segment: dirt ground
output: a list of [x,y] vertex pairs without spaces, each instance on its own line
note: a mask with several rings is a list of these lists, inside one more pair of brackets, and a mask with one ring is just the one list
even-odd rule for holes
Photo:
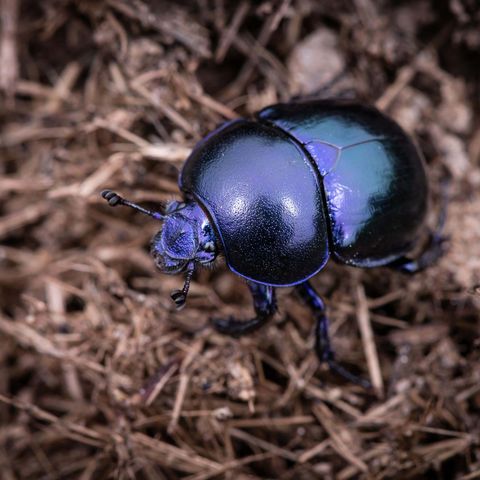
[[[136,0],[0,0],[0,478],[5,479],[288,479],[480,479],[480,9],[476,0],[347,1],[283,0],[206,0],[151,2]],[[240,340],[220,336],[210,328],[209,317],[232,314],[245,318],[252,313],[247,288],[226,267],[196,272],[186,309],[176,313],[169,292],[182,286],[182,276],[165,276],[156,271],[148,252],[150,239],[158,227],[155,222],[125,209],[110,209],[98,193],[108,187],[146,206],[178,197],[177,174],[193,145],[219,123],[297,95],[353,98],[378,105],[415,137],[426,158],[432,195],[430,224],[436,223],[442,180],[450,177],[448,219],[449,251],[436,266],[412,278],[382,268],[365,271],[330,263],[313,281],[328,305],[334,347],[340,362],[374,382],[375,393],[347,383],[320,367],[313,352],[312,315],[291,289],[280,289],[278,315],[264,330]]]

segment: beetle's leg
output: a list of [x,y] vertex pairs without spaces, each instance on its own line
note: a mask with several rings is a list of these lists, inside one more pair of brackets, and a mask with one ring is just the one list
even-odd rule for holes
[[435,263],[445,252],[445,242],[448,240],[444,237],[435,233],[431,233],[429,243],[423,252],[415,259],[411,259],[407,257],[402,257],[389,264],[388,266],[396,270],[409,274],[414,274],[427,268]]
[[301,297],[313,311],[316,319],[315,334],[315,350],[320,362],[324,362],[328,364],[329,368],[334,372],[351,382],[359,385],[367,389],[371,388],[370,382],[355,375],[335,361],[335,356],[330,343],[328,328],[328,318],[326,315],[326,309],[324,303],[321,298],[312,286],[309,281],[298,284],[296,288]]
[[442,200],[440,212],[436,227],[434,231],[430,232],[429,241],[424,250],[415,260],[404,256],[392,262],[388,266],[403,273],[414,274],[432,265],[445,253],[446,249],[445,245],[448,240],[447,236],[443,235],[443,231],[446,219],[448,202],[448,181],[444,181],[442,187]]
[[216,330],[221,333],[233,336],[239,336],[253,332],[264,325],[274,314],[276,310],[276,306],[275,291],[273,287],[259,284],[254,282],[248,281],[247,283],[252,295],[256,316],[250,320],[242,321],[231,317],[224,319],[211,319]]

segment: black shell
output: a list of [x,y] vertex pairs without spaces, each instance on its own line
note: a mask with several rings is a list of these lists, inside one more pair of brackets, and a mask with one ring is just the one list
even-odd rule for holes
[[212,219],[222,243],[228,265],[235,273],[257,282],[277,286],[293,285],[309,278],[322,268],[331,254],[340,262],[358,266],[370,267],[388,264],[412,248],[424,223],[428,198],[427,183],[422,158],[414,144],[397,124],[374,108],[346,102],[332,101],[309,101],[270,106],[259,113],[256,121],[240,120],[228,123],[213,132],[198,144],[188,159],[181,174],[180,186],[183,191],[196,198]]
[[407,134],[392,120],[374,108],[349,102],[323,100],[275,105],[265,109],[258,114],[259,119],[275,125],[296,139],[305,149],[317,167],[323,179],[331,231],[331,251],[340,262],[356,266],[371,267],[387,264],[406,253],[413,247],[426,216],[428,193],[427,180],[421,154]]
[[211,217],[222,242],[227,263],[233,271],[244,277],[265,284],[283,286],[295,284],[313,275],[323,267],[329,257],[327,228],[320,183],[316,170],[301,147],[279,130],[256,122],[241,120],[226,125],[204,139],[195,149],[188,159],[181,174],[180,183],[181,189],[194,196]]

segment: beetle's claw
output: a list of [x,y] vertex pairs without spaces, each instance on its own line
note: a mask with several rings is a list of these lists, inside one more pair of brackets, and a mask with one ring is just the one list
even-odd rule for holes
[[181,290],[175,290],[171,293],[171,297],[175,304],[177,310],[180,310],[185,306],[186,302],[186,297],[185,293]]
[[109,205],[111,206],[115,206],[121,203],[122,199],[119,195],[114,192],[110,190],[105,190],[101,192],[101,196],[108,201]]
[[334,360],[333,353],[329,358],[325,360],[326,363],[330,369],[332,371],[339,375],[348,381],[352,383],[360,386],[366,390],[373,390],[373,384],[368,380],[358,376],[352,373]]

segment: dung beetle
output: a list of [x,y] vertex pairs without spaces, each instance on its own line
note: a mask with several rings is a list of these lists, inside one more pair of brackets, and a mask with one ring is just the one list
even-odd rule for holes
[[232,271],[244,278],[251,292],[256,316],[246,322],[232,318],[212,320],[215,328],[222,333],[238,336],[252,332],[266,323],[276,312],[275,287],[295,286],[301,297],[313,310],[316,318],[315,349],[320,361],[328,364],[331,369],[349,380],[367,387],[370,383],[357,377],[335,361],[330,344],[324,303],[308,280],[320,271],[330,258],[342,264],[366,268],[386,266],[408,273],[414,273],[432,264],[443,253],[442,220],[435,232],[429,232],[429,242],[415,259],[405,256],[419,245],[422,232],[428,232],[425,223],[428,200],[427,180],[422,156],[412,141],[399,125],[373,107],[339,100],[311,100],[272,105],[258,112],[253,119],[239,119],[225,123],[209,134],[196,145],[180,173],[179,185],[184,198],[167,204],[160,213],[143,208],[106,189],[102,194],[111,206],[124,204],[164,223],[152,240],[151,251],[157,266],[162,272],[171,274],[187,272],[184,288],[171,294],[178,308],[185,304],[190,281],[196,265],[211,266],[221,252]]

